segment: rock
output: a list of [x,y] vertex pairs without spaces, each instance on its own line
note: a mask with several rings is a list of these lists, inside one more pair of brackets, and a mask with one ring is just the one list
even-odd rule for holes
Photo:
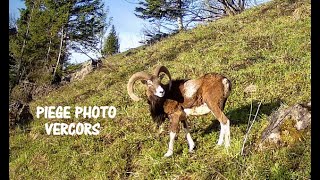
[[268,140],[274,143],[279,143],[281,139],[280,131],[275,131],[277,132],[273,132],[269,135]]
[[77,80],[81,80],[82,79],[88,74],[91,72],[92,72],[93,68],[91,64],[91,61],[84,63],[82,66],[81,70],[78,71],[72,74],[71,75],[71,81]]
[[101,59],[97,59],[99,60],[93,60],[87,61],[81,64],[81,68],[75,72],[74,72],[63,77],[62,78],[61,84],[64,85],[70,82],[77,80],[82,80],[85,76],[93,71],[102,67],[103,67],[103,63]]
[[33,118],[32,113],[31,115],[29,105],[20,101],[15,101],[9,105],[9,127],[14,127],[14,126],[19,124],[20,125],[24,125],[30,122]]
[[268,127],[262,132],[262,135],[261,142],[268,140],[272,142],[279,142],[281,139],[281,126],[285,121],[289,119],[294,121],[294,126],[297,131],[300,131],[307,128],[307,127],[311,126],[311,102],[306,103],[302,104],[297,104],[293,106],[285,108],[286,107],[281,107],[276,111],[272,113],[269,117],[269,121],[270,123]]

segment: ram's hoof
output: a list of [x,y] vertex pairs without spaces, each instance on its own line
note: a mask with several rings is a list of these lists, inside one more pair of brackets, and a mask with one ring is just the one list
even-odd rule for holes
[[167,152],[164,156],[165,157],[169,157],[173,155],[173,152],[169,151],[171,152]]
[[193,144],[189,149],[189,153],[194,153],[194,151],[195,145]]
[[165,132],[166,131],[162,128],[159,128],[159,129],[158,133],[161,134]]
[[189,152],[193,152],[193,151],[195,147],[195,143],[193,142],[189,144]]
[[225,143],[225,148],[229,148],[230,147],[230,143]]

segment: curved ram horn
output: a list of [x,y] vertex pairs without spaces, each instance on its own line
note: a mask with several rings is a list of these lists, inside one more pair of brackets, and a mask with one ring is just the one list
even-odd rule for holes
[[165,66],[159,65],[154,69],[153,74],[158,77],[159,77],[160,73],[162,72],[166,74],[169,78],[169,90],[171,90],[172,80],[171,81],[171,76],[169,71]]
[[141,71],[142,72],[138,72],[132,75],[129,80],[127,86],[127,91],[130,97],[135,101],[139,101],[141,99],[133,93],[133,89],[134,83],[138,80],[146,80],[151,78],[151,75],[150,75],[145,72]]

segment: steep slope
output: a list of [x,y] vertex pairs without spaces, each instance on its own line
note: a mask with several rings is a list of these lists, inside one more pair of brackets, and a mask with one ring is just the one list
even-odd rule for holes
[[[26,127],[18,127],[10,133],[10,178],[17,179],[122,179],[128,178],[137,179],[212,179],[305,179],[310,177],[311,167],[310,131],[305,132],[300,139],[289,139],[287,144],[267,147],[263,150],[258,150],[256,146],[263,130],[268,125],[267,116],[281,104],[291,105],[310,100],[311,55],[310,50],[310,0],[276,0],[260,6],[250,9],[237,16],[225,18],[209,24],[200,26],[190,31],[180,33],[151,46],[138,48],[109,58],[104,61],[105,67],[88,75],[81,81],[75,81],[31,103],[31,109],[35,120]],[[192,129],[192,135],[196,142],[197,148],[194,154],[189,154],[183,132],[179,132],[179,137],[175,144],[175,155],[171,158],[163,158],[168,142],[168,135],[157,136],[145,101],[133,102],[126,93],[126,85],[130,76],[137,71],[151,71],[156,64],[166,65],[174,78],[194,78],[209,72],[219,72],[230,78],[233,84],[233,90],[226,104],[225,113],[231,120],[231,146],[228,151],[216,145],[219,133],[218,121],[211,115],[190,118]],[[65,119],[36,119],[36,106],[116,106],[117,114],[115,118]],[[71,123],[78,122],[101,123],[100,135],[95,136],[55,136],[46,134],[45,125],[49,122]],[[258,101],[262,101],[258,119],[250,133],[245,157],[239,155],[246,130],[250,109],[251,99],[253,99],[253,113],[257,108]],[[243,91],[250,84],[257,85],[257,91],[251,96],[246,96]],[[143,94],[142,84],[137,93]]]

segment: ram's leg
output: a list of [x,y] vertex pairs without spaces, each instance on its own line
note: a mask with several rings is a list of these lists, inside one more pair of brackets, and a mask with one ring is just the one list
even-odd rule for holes
[[[225,137],[224,135],[225,141],[225,145],[226,147],[230,146],[230,121],[226,116],[227,120],[227,123],[225,125],[221,124],[222,126],[220,127],[224,127],[224,131]],[[224,100],[220,101],[220,109],[222,112],[222,114],[225,106],[226,100],[225,98]]]
[[222,145],[223,141],[225,141],[225,147],[229,147],[230,145],[230,123],[229,119],[228,119],[220,108],[219,105],[210,103],[207,103],[210,109],[216,118],[219,120],[221,128],[218,143],[216,144],[221,145]]
[[225,141],[225,147],[231,146],[230,145],[230,122],[228,119],[226,124],[224,124],[220,122],[220,127],[221,127],[218,143],[216,144],[221,145],[222,145],[223,141]]
[[192,138],[190,133],[189,128],[187,121],[188,120],[183,120],[182,122],[184,131],[186,134],[186,138],[188,142],[189,148],[189,152],[190,152],[192,153],[195,146],[195,144]]
[[221,146],[223,142],[224,139],[223,139],[225,132],[224,133],[225,129],[224,127],[223,129],[224,125],[220,122],[220,130],[219,139],[217,145]]
[[230,122],[231,121],[227,120],[227,124],[225,126],[225,146],[228,147],[230,146]]

